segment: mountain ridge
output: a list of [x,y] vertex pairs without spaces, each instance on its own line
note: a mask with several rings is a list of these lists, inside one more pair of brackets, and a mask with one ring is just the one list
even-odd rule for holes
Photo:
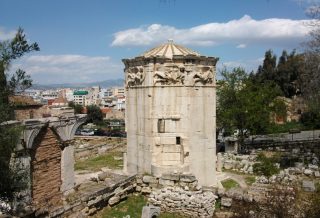
[[120,87],[124,86],[124,80],[122,79],[113,79],[109,80],[99,81],[94,82],[82,83],[70,83],[52,84],[32,84],[34,85],[30,88],[33,89],[46,89],[65,88],[83,88],[95,86],[100,86],[101,88]]

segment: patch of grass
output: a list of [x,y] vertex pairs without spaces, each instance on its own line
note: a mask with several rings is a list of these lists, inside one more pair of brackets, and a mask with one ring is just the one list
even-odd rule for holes
[[247,185],[251,186],[251,185],[256,181],[255,176],[248,176],[244,178]]
[[122,152],[118,151],[111,151],[106,154],[95,157],[90,158],[85,160],[80,160],[75,163],[75,170],[81,170],[98,171],[103,167],[108,167],[111,169],[120,169],[122,168],[123,160],[115,160],[114,157],[122,157]]
[[216,199],[215,206],[216,211],[217,210],[221,208],[221,198],[217,198],[219,199]]
[[239,187],[239,184],[235,181],[232,179],[227,179],[221,182],[223,186],[226,190],[228,190],[232,188]]
[[121,202],[117,205],[113,207],[108,207],[99,212],[98,214],[93,217],[98,218],[122,218],[130,214],[130,218],[141,218],[142,210],[143,206],[145,206],[147,202],[147,200],[144,196],[140,195],[134,196],[136,195],[132,195],[126,200]]

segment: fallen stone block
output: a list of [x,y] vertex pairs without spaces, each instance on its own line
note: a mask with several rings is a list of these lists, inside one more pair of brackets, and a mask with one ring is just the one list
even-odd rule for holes
[[108,173],[107,172],[103,172],[99,174],[98,173],[98,178],[100,181],[104,181],[108,176]]
[[108,202],[109,205],[112,206],[116,204],[120,201],[120,197],[118,196],[113,196],[115,197],[111,197]]
[[141,178],[137,178],[136,181],[137,184],[142,184],[143,182]]
[[302,188],[306,191],[310,192],[314,192],[316,190],[314,182],[310,180],[303,180],[302,183]]
[[305,169],[304,172],[305,175],[310,176],[313,174],[313,171],[309,169]]
[[141,188],[142,190],[141,186],[136,186],[135,188],[137,192],[141,192]]
[[228,170],[233,169],[234,165],[233,161],[228,161],[230,160],[224,162],[224,167],[223,165],[224,169]]
[[180,177],[180,181],[183,182],[190,183],[196,181],[196,177],[194,175],[190,174],[181,174]]
[[309,169],[313,170],[317,170],[320,168],[316,165],[310,164],[308,166]]
[[227,207],[231,207],[232,203],[232,198],[230,198],[222,197],[221,200],[221,206]]
[[146,175],[147,176],[143,176],[143,179],[142,179],[144,183],[157,183],[157,179],[155,177]]
[[174,181],[173,180],[169,180],[160,178],[159,180],[159,184],[165,186],[174,186]]
[[164,174],[160,177],[165,180],[179,181],[180,177],[180,175],[175,173],[171,174]]
[[144,194],[150,194],[151,192],[151,188],[149,187],[144,187],[141,189],[141,193]]

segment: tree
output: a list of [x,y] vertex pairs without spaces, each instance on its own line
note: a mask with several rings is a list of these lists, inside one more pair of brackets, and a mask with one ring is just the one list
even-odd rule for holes
[[220,86],[217,93],[218,95],[217,120],[218,126],[219,126],[230,132],[237,130],[239,131],[238,138],[240,145],[242,145],[247,133],[254,134],[260,134],[266,132],[271,122],[271,117],[272,113],[278,113],[277,109],[281,107],[275,107],[275,105],[280,103],[276,101],[276,97],[281,93],[279,89],[275,84],[271,82],[260,84],[258,84],[249,77],[243,69],[239,68],[235,68],[232,72],[228,72],[225,68],[222,72],[223,79],[220,82]]
[[76,114],[81,114],[83,110],[83,106],[79,104],[75,104],[73,108],[74,108],[75,115]]
[[7,72],[8,72],[12,61],[21,57],[25,54],[34,51],[38,51],[39,47],[37,43],[33,43],[29,44],[23,31],[20,27],[12,40],[0,41],[0,200],[8,202],[12,200],[14,192],[17,191],[15,172],[13,170],[10,165],[11,156],[15,146],[18,142],[21,131],[20,128],[7,125],[3,122],[13,119],[12,106],[9,102],[9,96],[17,92],[20,92],[31,86],[32,82],[30,78],[23,70],[19,69],[15,72],[9,80]]
[[269,51],[266,51],[262,67],[261,64],[258,68],[257,74],[257,78],[259,82],[268,81],[274,81],[276,70],[276,57],[273,53],[272,50],[267,50]]
[[91,105],[86,107],[87,109],[87,120],[92,123],[97,124],[103,121],[103,115],[99,107],[95,105]]
[[[302,94],[307,102],[308,108],[311,113],[314,117],[320,117],[320,109],[319,111],[320,105],[320,4],[308,8],[307,13],[310,17],[314,19],[311,25],[312,30],[310,33],[310,40],[305,43],[304,64],[305,69],[304,73],[302,77]],[[312,126],[316,126],[318,121],[315,119],[309,121],[313,122]]]
[[77,114],[81,114],[83,110],[83,106],[79,104],[75,104],[73,101],[69,101],[68,104],[68,106],[74,109],[74,113]]
[[304,71],[304,56],[301,54],[297,54],[294,49],[289,55],[285,49],[279,59],[277,64],[276,57],[271,50],[266,51],[262,67],[261,64],[258,69],[256,74],[251,75],[252,79],[259,83],[272,82],[277,84],[280,88],[284,97],[290,98],[300,93],[301,85],[301,76]]

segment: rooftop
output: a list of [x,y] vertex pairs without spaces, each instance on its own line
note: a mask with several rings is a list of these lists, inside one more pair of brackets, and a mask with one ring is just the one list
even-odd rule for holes
[[147,51],[141,55],[139,55],[146,58],[155,57],[161,57],[173,59],[171,58],[176,55],[179,56],[201,56],[200,54],[190,49],[174,43],[173,40],[168,40],[168,42],[152,49]]
[[57,98],[52,102],[57,104],[58,103],[68,103],[67,99],[66,99],[62,97],[58,97],[60,98]]
[[80,90],[78,91],[74,91],[73,95],[87,95],[88,93],[88,91],[84,91]]
[[39,103],[34,101],[32,97],[28,96],[18,95],[14,95],[16,96],[10,96],[9,99],[10,103],[14,105],[15,106],[23,107],[24,106],[41,106],[43,105]]

